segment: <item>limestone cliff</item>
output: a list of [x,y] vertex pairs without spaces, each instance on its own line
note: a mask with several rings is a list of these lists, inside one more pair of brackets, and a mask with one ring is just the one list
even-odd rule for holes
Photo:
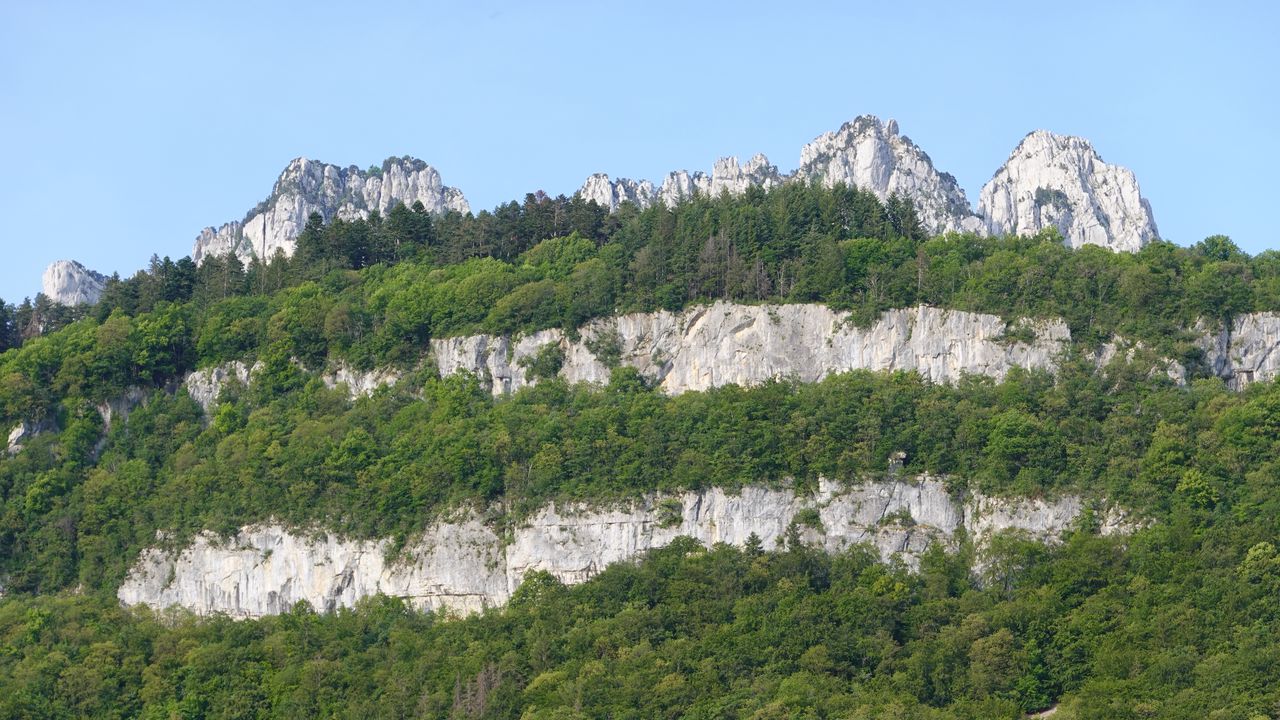
[[578,340],[568,340],[560,330],[545,330],[515,339],[482,335],[431,340],[432,353],[442,376],[465,370],[488,380],[495,395],[514,391],[529,383],[523,365],[547,345],[556,344],[565,357],[560,374],[570,382],[608,382],[612,362],[630,365],[669,395],[732,384],[754,385],[772,378],[793,378],[810,383],[831,374],[855,369],[916,371],[934,382],[954,381],[965,373],[1001,377],[1014,367],[1054,370],[1057,356],[1070,340],[1069,330],[1061,320],[1026,322],[1034,339],[1028,343],[1006,337],[1007,322],[996,316],[923,306],[889,311],[867,329],[853,326],[848,315],[817,304],[766,305],[754,306],[719,302],[678,312],[639,313],[594,321],[582,329]]
[[1070,247],[1077,248],[1090,243],[1121,251],[1136,252],[1158,235],[1149,202],[1141,196],[1135,176],[1129,169],[1105,163],[1087,140],[1038,130],[1026,136],[981,192],[978,213],[983,216],[989,233],[1033,234],[1049,227],[1056,227]]
[[[208,416],[211,412],[223,390],[232,382],[246,387],[262,366],[261,361],[251,366],[241,361],[233,361],[189,372],[182,382],[191,398],[197,402]],[[344,386],[352,399],[372,394],[378,387],[394,385],[400,378],[399,372],[389,368],[383,368],[366,371],[358,370],[344,364],[339,364],[321,373],[321,379],[329,390]]]
[[[777,547],[794,524],[804,541],[834,552],[865,542],[886,559],[896,554],[911,565],[934,541],[954,549],[962,529],[980,551],[994,534],[1011,530],[1051,543],[1076,520],[1086,503],[1071,495],[1054,501],[997,499],[979,495],[953,496],[939,478],[924,477],[911,481],[881,481],[842,486],[822,481],[816,493],[752,486],[735,493],[716,488],[673,495],[647,495],[632,504],[608,508],[551,504],[515,525],[505,541],[472,513],[434,523],[405,547],[396,560],[388,560],[389,541],[346,540],[321,533],[297,532],[271,524],[246,527],[227,541],[205,532],[181,551],[145,550],[117,594],[122,603],[160,608],[177,605],[202,614],[223,612],[236,617],[255,617],[282,612],[303,599],[321,611],[350,606],[363,597],[379,593],[405,598],[413,607],[471,612],[505,603],[529,571],[546,571],[568,584],[585,581],[613,563],[630,560],[685,535],[707,545],[720,542],[742,547],[754,533],[767,549]],[[1126,531],[1130,525],[1114,522],[1103,527],[1104,532]]]
[[327,221],[337,218],[351,220],[364,217],[375,210],[385,215],[397,202],[409,207],[420,201],[427,212],[436,213],[448,211],[469,212],[469,205],[459,190],[443,185],[439,172],[420,160],[405,157],[387,159],[377,171],[363,171],[354,166],[344,168],[303,158],[293,160],[281,174],[269,197],[248,213],[244,220],[204,229],[195,241],[192,257],[197,264],[207,257],[235,253],[245,264],[253,257],[270,258],[278,249],[291,256],[298,236],[312,213],[318,213]]
[[[497,397],[534,383],[527,373],[528,362],[550,347],[564,356],[559,374],[569,382],[608,383],[613,367],[628,364],[668,395],[705,390],[730,384],[750,386],[778,377],[814,382],[835,373],[859,369],[878,371],[914,371],[933,382],[953,382],[966,374],[1002,377],[1014,368],[1053,371],[1072,338],[1062,319],[1008,321],[993,315],[923,306],[889,311],[866,329],[851,324],[848,314],[815,304],[747,305],[720,302],[676,312],[637,313],[591,321],[572,340],[555,328],[514,337],[479,335],[431,339],[430,359],[441,376],[467,371],[480,377]],[[1216,331],[1200,330],[1205,370],[1226,380],[1233,390],[1280,376],[1280,313],[1254,313],[1239,316],[1230,327]],[[1139,344],[1118,337],[1084,353],[1100,371],[1115,361],[1149,363],[1152,371],[1180,384],[1187,382],[1188,368]],[[225,384],[233,380],[247,385],[258,366],[234,361],[188,373],[184,383],[187,391],[208,413]],[[361,371],[339,363],[321,372],[321,379],[330,388],[345,386],[353,399],[398,382],[402,373],[392,367]]]
[[97,303],[104,289],[107,278],[101,274],[91,270],[75,260],[58,260],[48,266],[42,275],[42,293],[56,303],[69,306]]

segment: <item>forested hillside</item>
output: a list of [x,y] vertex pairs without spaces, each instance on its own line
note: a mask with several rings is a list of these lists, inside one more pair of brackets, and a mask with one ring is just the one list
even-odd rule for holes
[[[791,182],[772,190],[608,213],[593,203],[538,195],[473,216],[397,206],[384,217],[307,225],[293,257],[242,266],[234,257],[154,262],[146,272],[110,282],[96,306],[0,305],[0,420],[16,433],[0,470],[0,717],[100,717],[1011,717],[1059,706],[1057,717],[1271,717],[1280,711],[1280,507],[1280,390],[1268,381],[1235,393],[1205,368],[1197,336],[1248,312],[1280,311],[1280,253],[1249,256],[1218,235],[1187,249],[1158,241],[1133,254],[1066,248],[1052,231],[1033,237],[925,236],[909,201]],[[179,547],[202,529],[223,533],[260,521],[403,543],[443,512],[469,506],[502,525],[550,500],[616,501],[652,491],[879,478],[902,452],[907,475],[942,475],[954,491],[1037,497],[1071,491],[1121,504],[1137,519],[1132,535],[1100,538],[1088,513],[1060,546],[1003,536],[982,564],[964,542],[957,554],[929,551],[918,574],[859,549],[827,556],[792,536],[784,547],[708,548],[682,542],[569,589],[547,575],[526,580],[508,607],[465,619],[432,616],[383,597],[328,616],[302,606],[283,616],[244,622],[120,608],[114,593],[145,546]],[[526,369],[542,382],[504,399],[465,374],[441,378],[423,360],[431,338],[561,328],[571,335],[590,320],[623,312],[679,308],[720,299],[751,303],[822,302],[869,324],[885,310],[922,304],[1020,318],[1064,318],[1073,337],[1057,370],[932,384],[911,373],[846,372],[809,385],[788,380],[667,397],[625,365],[604,386],[570,385],[557,378],[553,357]],[[188,371],[230,361],[261,362],[248,386],[232,383],[208,417],[181,384]],[[405,378],[364,398],[326,387],[320,369],[399,367]],[[1089,353],[1117,335],[1140,343],[1149,352],[1099,368]],[[1185,386],[1151,370],[1155,356],[1175,359],[1190,371]]]

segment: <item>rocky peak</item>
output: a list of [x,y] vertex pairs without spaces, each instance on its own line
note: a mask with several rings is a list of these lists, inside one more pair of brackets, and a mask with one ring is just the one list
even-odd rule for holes
[[899,134],[896,121],[882,122],[874,116],[864,115],[844,124],[838,131],[823,134],[802,149],[800,166],[795,173],[796,178],[820,182],[828,187],[842,183],[872,192],[883,200],[896,193],[914,201],[922,225],[930,234],[951,231],[979,231],[982,224],[973,214],[964,193],[952,175],[936,171],[928,155],[905,136]]
[[318,212],[326,221],[336,218],[351,220],[365,217],[374,210],[384,214],[398,202],[409,206],[420,201],[429,212],[441,213],[451,210],[469,212],[469,205],[459,190],[443,185],[438,171],[421,160],[403,157],[390,159],[366,171],[353,166],[345,168],[303,158],[294,159],[280,175],[269,197],[249,212],[243,221],[229,222],[218,228],[206,227],[196,240],[191,257],[198,263],[210,256],[234,253],[246,264],[253,257],[270,258],[278,249],[291,256],[296,240],[311,213]]
[[[824,134],[803,148],[799,168],[790,175],[783,175],[763,154],[757,154],[744,164],[733,157],[722,158],[716,162],[710,174],[680,170],[667,174],[655,197],[671,207],[696,195],[741,194],[751,187],[770,188],[790,180],[815,181],[830,186],[844,182],[869,191],[884,199],[897,192],[916,203],[922,224],[929,232],[938,233],[953,230],[980,232],[983,228],[981,221],[973,215],[964,193],[951,175],[936,171],[927,155],[904,136],[899,135],[896,121],[883,122],[872,116],[861,116],[841,127],[838,131]],[[626,192],[620,181],[610,184],[606,176],[592,175],[579,191],[580,195],[606,206],[609,199],[624,196]],[[640,206],[649,204],[641,199]]]
[[669,207],[671,207],[696,195],[715,197],[724,192],[738,196],[751,187],[771,188],[783,182],[784,178],[763,154],[756,154],[743,165],[736,157],[722,157],[716,161],[710,175],[700,172],[689,173],[683,170],[668,173],[657,196]]
[[642,208],[647,207],[651,204],[655,195],[655,188],[650,181],[638,181],[622,178],[612,182],[607,174],[597,173],[590,176],[578,192],[583,199],[594,202],[613,213],[623,202],[630,202]]
[[1087,140],[1038,130],[1026,136],[980,193],[979,212],[985,219],[987,231],[994,234],[1032,234],[1048,227],[1056,227],[1072,248],[1093,244],[1119,251],[1136,252],[1158,235],[1149,202],[1141,196],[1135,176],[1128,168],[1106,164]]
[[587,200],[592,200],[613,212],[624,202],[631,202],[644,209],[659,199],[670,208],[696,195],[717,196],[724,191],[734,195],[741,194],[751,187],[771,188],[785,179],[763,154],[757,154],[743,164],[735,157],[723,157],[716,161],[710,175],[700,171],[690,172],[683,170],[669,172],[658,190],[650,181],[638,181],[622,178],[612,182],[605,173],[591,174],[576,194]]
[[1106,164],[1086,140],[1037,131],[1027,136],[982,191],[977,215],[953,175],[936,170],[927,154],[900,132],[897,122],[864,115],[816,138],[802,149],[799,168],[785,176],[761,154],[741,165],[736,158],[721,158],[710,174],[680,170],[668,174],[655,194],[650,183],[627,180],[610,181],[606,175],[592,175],[578,193],[613,210],[626,199],[644,207],[659,199],[670,207],[696,195],[740,194],[753,185],[766,188],[791,180],[819,182],[829,187],[842,182],[873,193],[883,200],[896,193],[914,202],[923,228],[931,234],[956,231],[984,234],[1031,234],[1055,226],[1072,248],[1094,243],[1119,251],[1136,251],[1158,235],[1149,204],[1141,196],[1133,173],[1124,167]]
[[42,275],[42,291],[50,300],[65,305],[93,304],[97,303],[105,286],[106,278],[101,274],[90,270],[75,260],[58,260],[48,266]]
[[715,163],[711,180],[711,193],[716,196],[725,191],[735,195],[743,193],[750,187],[760,187],[766,190],[781,183],[783,179],[776,166],[770,163],[765,155],[757,153],[746,163],[740,166],[736,157],[722,158]]

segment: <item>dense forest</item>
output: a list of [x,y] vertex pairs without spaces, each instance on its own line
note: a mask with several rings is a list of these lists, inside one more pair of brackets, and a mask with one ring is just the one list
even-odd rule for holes
[[[910,203],[850,189],[794,185],[611,214],[592,203],[537,194],[478,215],[429,216],[419,205],[352,222],[311,218],[291,259],[160,260],[129,279],[112,278],[97,306],[64,309],[41,298],[0,309],[0,421],[34,431],[0,466],[0,717],[791,717],[1014,718],[1060,704],[1059,718],[1268,717],[1280,712],[1280,507],[1280,389],[1263,382],[1236,394],[1201,369],[1191,329],[1218,326],[1243,312],[1280,310],[1280,252],[1249,256],[1219,235],[1187,248],[1157,241],[1135,255],[1066,247],[1052,231],[1035,237],[923,236]],[[785,548],[673,546],[569,589],[542,575],[526,581],[509,607],[462,620],[417,613],[385,597],[327,616],[303,606],[284,616],[245,622],[119,608],[113,593],[139,552],[162,532],[176,546],[203,528],[224,532],[267,518],[364,537],[408,538],[446,508],[503,502],[514,518],[553,498],[618,499],[649,491],[877,478],[895,453],[906,453],[908,472],[944,475],[954,490],[1033,496],[1076,491],[1131,507],[1147,526],[1129,538],[1098,538],[1090,516],[1058,547],[1005,538],[980,570],[967,546],[954,556],[931,550],[919,574],[877,562],[861,549],[830,557],[792,539]],[[868,323],[886,309],[921,303],[1015,317],[1064,317],[1077,341],[1056,375],[1026,372],[935,386],[912,374],[844,373],[814,384],[779,382],[666,397],[625,366],[603,387],[568,385],[540,367],[540,384],[495,400],[473,376],[438,377],[420,361],[431,337],[566,328],[617,312],[678,308],[712,300],[826,303]],[[250,385],[230,387],[208,419],[177,382],[190,370],[230,360],[262,361]],[[1150,373],[1150,357],[1097,370],[1081,350],[1118,334],[1186,363],[1193,379],[1184,387]],[[360,400],[324,386],[314,370],[339,362],[362,368],[398,365],[406,380]],[[99,405],[139,387],[148,401],[108,428]]]

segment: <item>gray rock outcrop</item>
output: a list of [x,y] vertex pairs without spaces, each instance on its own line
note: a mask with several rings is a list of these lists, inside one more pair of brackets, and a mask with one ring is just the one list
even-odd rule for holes
[[681,170],[670,172],[656,190],[653,183],[622,178],[612,182],[604,173],[592,174],[576,193],[586,200],[592,200],[612,212],[624,202],[630,202],[643,209],[660,200],[670,208],[697,195],[714,197],[726,192],[732,195],[740,195],[752,187],[771,188],[783,182],[784,178],[763,154],[757,154],[743,165],[734,157],[723,157],[716,161],[710,174],[699,171],[691,173]]
[[252,375],[262,368],[261,362],[255,363],[251,366],[241,361],[234,361],[194,371],[187,375],[183,383],[190,397],[202,408],[206,415],[210,415],[222,392],[228,384],[233,382],[245,387],[249,385]]
[[650,181],[635,181],[624,177],[612,182],[607,174],[595,173],[588,178],[577,193],[585,200],[592,201],[612,212],[616,211],[621,204],[629,202],[641,208],[645,208],[652,204],[656,190]]
[[151,393],[151,389],[137,386],[126,388],[124,393],[98,404],[96,408],[103,422],[103,433],[109,432],[115,422],[126,422],[133,410],[147,401]]
[[691,174],[683,170],[669,173],[662,184],[657,196],[670,208],[697,195],[716,197],[723,193],[741,196],[749,187],[771,188],[783,182],[783,178],[763,154],[756,154],[747,163],[740,165],[736,157],[725,157],[717,160],[710,175],[699,172]]
[[1095,368],[1100,371],[1104,370],[1114,362],[1118,361],[1124,364],[1131,364],[1142,360],[1150,363],[1149,378],[1162,374],[1176,384],[1183,385],[1187,382],[1188,373],[1186,367],[1178,361],[1159,355],[1140,341],[1132,342],[1121,336],[1113,336],[1110,340],[1104,343],[1093,351],[1092,358]]
[[[232,382],[247,387],[256,373],[263,367],[260,361],[251,366],[242,361],[231,361],[188,373],[183,382],[189,396],[199,404],[207,416],[211,414],[223,390]],[[356,369],[344,364],[338,364],[321,373],[320,378],[327,388],[332,390],[343,386],[351,399],[371,395],[378,387],[395,385],[401,377],[400,372],[392,368],[382,368],[366,371]]]
[[97,303],[105,287],[106,277],[73,260],[58,260],[48,266],[42,276],[42,293],[56,303],[69,306]]
[[1029,235],[1049,227],[1056,227],[1070,246],[1076,249],[1090,243],[1119,251],[1136,252],[1158,235],[1149,203],[1141,196],[1135,176],[1129,169],[1105,163],[1087,140],[1038,130],[1027,135],[980,193],[978,212],[984,217],[988,232],[995,234],[1011,233]]
[[[546,506],[513,527],[506,542],[472,513],[434,523],[402,550],[397,560],[388,560],[389,540],[345,540],[320,533],[296,532],[274,524],[246,527],[227,541],[205,532],[180,551],[144,550],[117,594],[124,605],[180,606],[201,614],[220,613],[247,618],[283,612],[301,600],[324,612],[351,606],[361,598],[379,593],[401,597],[417,608],[467,613],[504,604],[530,571],[546,571],[566,583],[584,582],[614,563],[633,559],[686,535],[708,546],[719,542],[742,547],[753,534],[769,549],[779,546],[794,524],[804,542],[835,552],[866,542],[885,559],[896,555],[914,567],[920,553],[936,542],[951,550],[958,545],[961,529],[981,552],[994,534],[1012,530],[1051,543],[1075,522],[1086,503],[1073,495],[1053,501],[997,499],[976,494],[955,498],[940,479],[927,477],[908,481],[867,482],[846,487],[822,481],[816,493],[751,486],[733,494],[718,488],[670,495],[650,494],[629,505],[606,508],[574,504]],[[1117,521],[1104,530],[1125,533],[1131,526]]]
[[1280,374],[1280,314],[1268,312],[1244,314],[1235,318],[1230,326],[1215,332],[1206,332],[1202,337],[1201,346],[1205,352],[1205,360],[1211,373],[1223,378],[1231,389],[1240,390],[1254,382],[1275,380]]
[[[1062,319],[1006,321],[998,316],[924,306],[887,311],[868,328],[853,326],[848,314],[815,304],[747,305],[719,302],[678,312],[639,313],[598,319],[585,325],[572,340],[559,329],[548,329],[513,337],[482,335],[435,338],[430,341],[430,360],[442,377],[465,371],[479,377],[497,397],[536,383],[527,368],[538,354],[552,348],[564,357],[558,374],[571,383],[607,384],[615,366],[634,366],[647,381],[670,395],[731,385],[752,386],[777,378],[816,382],[832,374],[854,370],[914,371],[932,382],[954,382],[967,374],[1001,378],[1014,368],[1054,372],[1072,337]],[[1207,371],[1226,380],[1232,390],[1280,376],[1280,313],[1253,313],[1240,316],[1229,327],[1218,331],[1199,330]],[[1187,382],[1188,368],[1139,344],[1117,337],[1085,353],[1099,371],[1116,362],[1149,364],[1151,375],[1163,375],[1179,385]],[[233,380],[247,386],[258,367],[237,361],[190,372],[183,382],[189,394],[209,414],[224,386]],[[328,388],[345,386],[352,400],[401,381],[402,371],[390,367],[363,371],[338,363],[319,374]]]
[[12,456],[18,454],[26,444],[38,436],[55,429],[53,422],[48,420],[39,422],[23,420],[13,427],[8,436],[7,445],[7,455]]
[[363,171],[354,166],[344,168],[303,158],[294,159],[279,177],[270,196],[247,214],[244,220],[204,229],[195,241],[192,257],[198,264],[208,257],[235,253],[245,264],[253,257],[269,259],[278,249],[287,256],[293,253],[296,239],[312,213],[318,213],[327,221],[337,218],[348,220],[366,217],[375,210],[385,215],[397,202],[409,206],[419,201],[429,213],[441,213],[451,210],[469,213],[469,205],[459,190],[443,185],[439,172],[422,161],[406,157],[387,159],[378,172]]
[[393,386],[400,380],[401,373],[393,368],[380,368],[366,371],[355,369],[343,363],[322,374],[322,381],[330,390],[345,386],[351,399],[370,396],[380,387],[388,387]]
[[[790,175],[783,175],[759,153],[742,166],[734,157],[720,158],[710,174],[682,170],[669,173],[656,194],[640,193],[628,198],[643,208],[659,199],[670,208],[697,195],[714,197],[723,192],[739,196],[750,187],[770,188],[788,181],[817,182],[829,187],[842,183],[872,192],[884,201],[895,193],[914,202],[923,227],[932,234],[953,231],[981,232],[985,226],[973,213],[963,191],[951,175],[937,171],[928,156],[907,137],[899,134],[896,121],[884,123],[872,116],[859,116],[836,131],[823,134],[802,149],[799,167]],[[627,179],[609,183],[607,176],[592,175],[578,193],[612,210],[617,207],[610,200],[628,195],[636,183]]]
[[883,201],[896,194],[914,202],[922,226],[930,235],[951,231],[980,232],[983,223],[974,216],[965,194],[952,175],[936,170],[928,155],[904,135],[899,134],[897,124],[893,119],[884,124],[874,116],[860,116],[834,132],[822,135],[804,147],[796,177],[820,182],[828,187],[841,183],[870,191]]
[[1057,357],[1070,340],[1070,332],[1062,320],[1025,321],[1034,339],[1029,343],[1006,337],[1007,322],[997,316],[923,306],[889,311],[867,329],[855,327],[847,314],[817,304],[745,305],[720,302],[676,312],[639,313],[597,320],[582,328],[579,340],[568,340],[559,329],[546,330],[516,338],[481,335],[431,340],[431,351],[442,376],[465,370],[486,379],[495,394],[512,392],[531,383],[524,366],[548,345],[555,344],[564,356],[560,375],[570,382],[607,383],[611,364],[628,364],[669,395],[732,384],[755,385],[773,378],[792,378],[811,383],[834,373],[858,369],[916,371],[933,382],[951,382],[966,374],[1002,377],[1012,368],[1055,370]]

